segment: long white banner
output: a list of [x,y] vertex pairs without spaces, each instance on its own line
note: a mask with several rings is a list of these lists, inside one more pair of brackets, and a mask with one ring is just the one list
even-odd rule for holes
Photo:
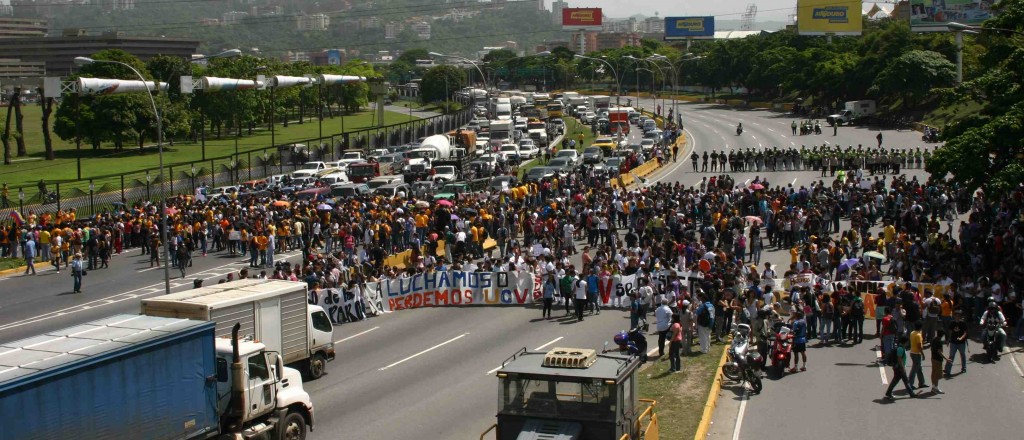
[[481,272],[447,271],[421,274],[384,281],[380,283],[383,310],[389,311],[432,306],[497,305],[522,305],[534,302],[534,288],[537,278],[530,272]]

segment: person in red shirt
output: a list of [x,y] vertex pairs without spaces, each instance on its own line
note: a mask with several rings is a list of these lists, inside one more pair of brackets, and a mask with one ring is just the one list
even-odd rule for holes
[[887,308],[885,312],[885,316],[881,319],[881,326],[882,352],[883,358],[887,355],[892,348],[895,338],[897,327],[895,319],[892,314],[894,310]]

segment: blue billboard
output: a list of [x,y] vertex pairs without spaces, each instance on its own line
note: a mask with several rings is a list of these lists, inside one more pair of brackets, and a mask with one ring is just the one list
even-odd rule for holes
[[714,37],[714,16],[702,16],[698,17],[665,17],[665,40],[682,39],[709,39]]

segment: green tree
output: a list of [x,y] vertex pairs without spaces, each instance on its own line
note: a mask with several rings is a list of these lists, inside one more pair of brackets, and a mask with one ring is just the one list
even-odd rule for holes
[[421,48],[413,48],[405,51],[394,61],[414,66],[416,65],[417,60],[424,60],[431,59],[428,50]]
[[914,108],[927,95],[931,93],[932,89],[952,86],[956,77],[956,67],[940,53],[931,51],[919,50],[912,50],[897,58],[878,74],[869,92],[877,96],[902,96],[906,107]]
[[[947,96],[947,103],[983,103],[982,109],[969,117],[945,126],[943,132],[946,142],[925,166],[928,172],[940,176],[951,175],[955,181],[971,189],[984,188],[993,198],[1024,182],[1024,38],[1017,34],[997,32],[984,32],[976,37],[987,50],[979,59],[981,75],[952,89]],[[1004,0],[996,5],[999,14],[984,23],[984,27],[1024,31],[1024,0]]]
[[509,49],[497,49],[499,50],[494,50],[486,54],[481,60],[482,62],[487,63],[502,63],[506,61],[517,57],[516,53]]
[[434,102],[447,100],[452,96],[454,92],[460,89],[466,85],[467,79],[465,71],[455,66],[447,65],[440,65],[427,70],[423,78],[421,85],[421,99],[425,102]]

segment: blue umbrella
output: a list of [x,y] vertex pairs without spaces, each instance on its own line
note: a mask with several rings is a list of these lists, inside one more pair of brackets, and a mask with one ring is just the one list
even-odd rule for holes
[[851,258],[843,261],[839,266],[838,271],[841,272],[845,271],[855,266],[860,263],[860,258]]

